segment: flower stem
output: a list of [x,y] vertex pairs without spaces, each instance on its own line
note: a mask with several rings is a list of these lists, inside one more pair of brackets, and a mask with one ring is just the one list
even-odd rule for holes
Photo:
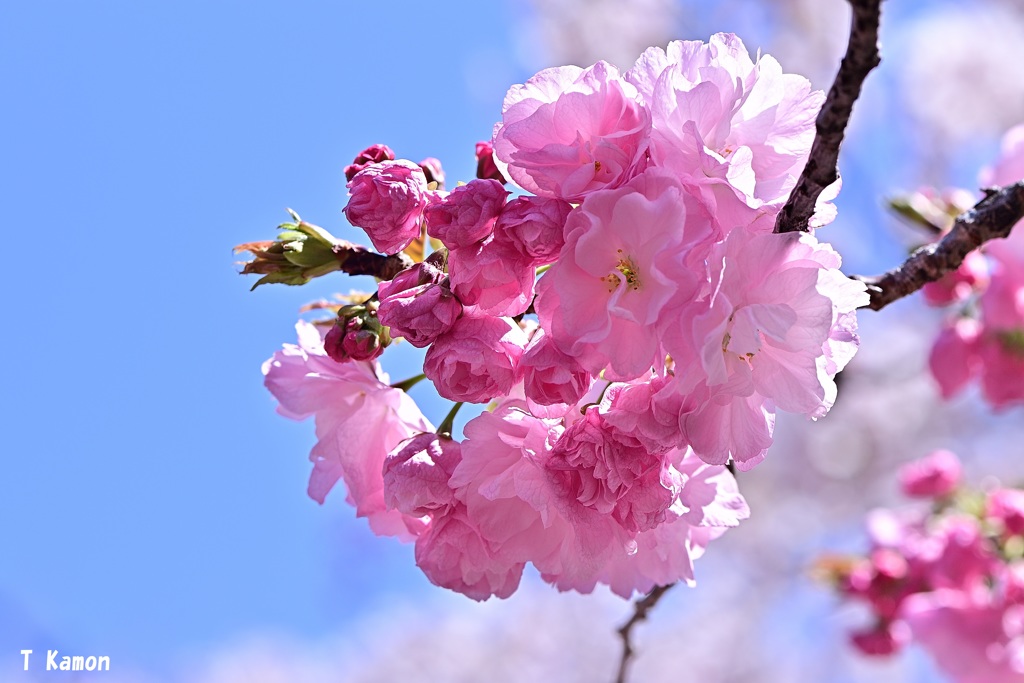
[[407,392],[416,384],[426,378],[425,374],[419,374],[400,382],[389,385],[393,388],[400,389]]
[[453,428],[455,417],[459,410],[462,406],[464,402],[458,402],[453,406],[438,428],[436,434],[450,436]]

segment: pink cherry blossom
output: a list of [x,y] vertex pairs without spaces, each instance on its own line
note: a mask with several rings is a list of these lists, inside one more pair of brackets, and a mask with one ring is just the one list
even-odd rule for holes
[[497,238],[511,243],[517,252],[528,260],[529,265],[536,266],[552,263],[556,260],[564,244],[564,227],[569,214],[574,207],[564,200],[540,197],[522,196],[511,201],[504,207],[495,227]]
[[299,345],[287,344],[263,365],[266,386],[280,403],[278,413],[298,421],[315,415],[317,442],[309,455],[314,464],[309,484],[309,496],[321,503],[340,478],[348,490],[347,499],[355,508],[358,516],[367,518],[375,533],[410,540],[425,527],[422,519],[387,509],[384,500],[381,468],[388,453],[403,441],[422,432],[433,432],[434,428],[420,412],[414,401],[403,391],[389,387],[387,378],[375,362],[357,361],[338,363],[327,356],[318,331],[310,323],[300,322],[297,327]]
[[811,90],[809,81],[801,76],[783,73],[776,59],[764,54],[754,63],[742,42],[736,35],[720,33],[712,36],[707,45],[697,41],[675,41],[665,50],[650,47],[624,77],[637,86],[641,96],[652,110],[652,162],[702,183],[727,183],[752,205],[782,202],[788,195],[805,163],[814,135],[815,120],[825,94]]
[[974,251],[969,253],[957,269],[936,281],[925,284],[922,289],[922,293],[927,303],[933,306],[946,306],[964,301],[977,291],[982,291],[988,286],[988,266],[985,258],[980,251]]
[[996,522],[1004,533],[1008,535],[1024,535],[1024,490],[1001,488],[989,493],[986,503],[986,517],[991,521]]
[[627,530],[633,532],[649,530],[665,521],[666,513],[676,494],[664,468],[662,453],[651,453],[631,434],[619,430],[605,421],[595,406],[586,411],[583,419],[570,426],[556,444],[547,467],[558,480],[559,489],[582,505],[611,516]]
[[519,367],[523,377],[525,394],[528,399],[542,405],[564,404],[573,405],[584,395],[591,385],[592,377],[576,360],[560,351],[548,335],[542,329],[538,329],[532,337],[520,361]]
[[493,153],[493,147],[490,141],[481,141],[476,143],[475,148],[475,154],[477,161],[476,177],[482,179],[491,179],[496,180],[503,184],[507,182],[495,163]]
[[496,219],[501,212],[509,192],[503,188],[499,181],[475,179],[468,183],[455,188],[442,200],[427,207],[424,213],[429,234],[439,240],[450,249],[468,247],[484,239],[493,232]]
[[430,347],[424,360],[424,372],[441,396],[453,401],[484,403],[494,398],[507,395],[518,380],[518,364],[527,340],[519,326],[509,319],[484,316],[466,315],[457,320],[449,332],[439,337]]
[[935,341],[929,356],[929,366],[933,376],[938,383],[943,398],[950,398],[964,388],[974,375],[979,371],[980,359],[977,352],[981,328],[980,324],[974,319],[962,318],[944,327]]
[[452,290],[462,303],[474,306],[483,313],[498,316],[513,316],[521,314],[529,308],[534,296],[535,270],[528,259],[522,256],[512,243],[492,234],[485,240],[463,248],[451,249],[448,258],[448,267]]
[[632,379],[650,371],[651,367],[664,364],[658,329],[664,322],[663,310],[672,298],[691,300],[696,297],[700,283],[698,274],[683,264],[693,246],[707,241],[714,233],[713,220],[706,208],[671,177],[650,169],[621,188],[595,193],[570,215],[565,227],[566,243],[559,261],[539,280],[536,308],[542,325],[564,352],[577,358],[582,366],[595,375],[606,367],[608,379]]
[[412,516],[439,515],[456,504],[454,494],[448,484],[449,478],[461,459],[459,443],[449,438],[432,433],[424,433],[413,437],[401,444],[386,457],[383,466],[384,499],[388,507]]
[[443,273],[424,261],[398,274],[393,280],[380,282],[378,286],[379,307],[378,316],[381,323],[389,327],[391,336],[402,337],[418,348],[423,348],[434,342],[438,337],[448,332],[462,314],[463,306],[453,294]]
[[495,157],[507,165],[507,173],[521,187],[539,196],[559,198],[576,203],[594,191],[621,186],[636,174],[645,158],[650,122],[649,113],[638,100],[636,89],[620,77],[616,68],[604,61],[585,69],[573,66],[545,69],[523,84],[511,87],[504,101],[502,121],[496,126],[493,143]]
[[463,505],[434,519],[427,532],[417,540],[415,551],[416,563],[433,584],[459,592],[479,602],[493,596],[508,598],[518,587],[524,564],[513,560],[506,548],[483,537],[474,523],[469,519]]
[[423,213],[429,202],[427,183],[422,170],[416,165],[404,159],[370,164],[357,173],[348,184],[350,195],[349,201],[344,210],[346,217],[351,224],[366,231],[375,248],[387,254],[395,254],[401,251],[420,235]]

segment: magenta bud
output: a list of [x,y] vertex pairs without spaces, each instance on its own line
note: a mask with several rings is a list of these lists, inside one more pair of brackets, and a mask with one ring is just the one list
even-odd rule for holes
[[365,149],[357,155],[352,164],[345,167],[344,171],[347,181],[351,181],[356,174],[370,164],[385,161],[390,161],[396,158],[394,153],[387,145],[379,144],[375,144]]
[[440,160],[429,156],[418,163],[425,176],[428,184],[432,182],[437,183],[436,189],[440,190],[445,188],[445,174],[441,164]]
[[476,176],[480,179],[489,179],[496,180],[505,185],[506,180],[494,162],[493,147],[489,141],[482,141],[477,143],[475,152],[477,160],[477,167]]

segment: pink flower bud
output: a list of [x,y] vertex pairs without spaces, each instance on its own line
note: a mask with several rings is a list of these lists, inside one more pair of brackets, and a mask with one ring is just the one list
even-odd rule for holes
[[523,196],[513,200],[504,207],[495,227],[495,232],[499,237],[511,243],[519,253],[530,260],[531,265],[537,266],[552,263],[556,260],[564,244],[563,228],[573,206],[564,200],[529,196]]
[[952,493],[960,483],[962,475],[961,465],[956,455],[946,450],[937,450],[926,457],[906,464],[901,467],[898,474],[901,491],[907,496],[921,498],[939,498]]
[[402,272],[392,280],[379,283],[378,288],[379,304],[378,315],[381,322],[389,327],[391,335],[403,337],[414,346],[422,348],[432,343],[440,336],[448,332],[462,314],[463,306],[450,290],[444,274],[429,264],[424,262]]
[[476,177],[480,179],[491,179],[496,180],[503,184],[507,182],[494,161],[493,148],[492,144],[488,141],[481,141],[476,144],[475,152],[477,161],[477,166]]
[[444,189],[445,183],[445,174],[440,161],[432,156],[419,161],[419,165],[425,176],[427,183],[437,183],[436,189]]
[[351,181],[353,177],[367,166],[371,164],[394,160],[395,158],[394,152],[387,146],[382,144],[375,144],[362,151],[355,159],[352,164],[345,167],[344,171],[347,181]]
[[484,403],[494,398],[507,395],[518,380],[518,365],[527,339],[519,326],[507,318],[464,316],[458,319],[450,331],[436,340],[430,347],[424,360],[424,372],[441,396],[449,400],[476,403]]
[[492,180],[473,180],[467,184],[456,188],[442,201],[428,207],[425,213],[429,235],[440,240],[449,248],[467,247],[486,238],[493,232],[494,224],[504,205],[509,192],[503,188],[499,182]]
[[390,337],[377,318],[375,305],[361,305],[342,306],[337,321],[324,338],[324,349],[328,356],[337,362],[358,361],[371,360],[379,356],[390,342]]
[[454,494],[447,482],[461,459],[459,442],[433,433],[423,433],[406,441],[388,455],[383,464],[384,499],[387,507],[412,516],[421,516],[443,511],[456,504]]
[[404,159],[371,164],[356,174],[348,184],[350,198],[344,212],[350,223],[366,231],[375,248],[387,254],[395,254],[401,251],[419,236],[423,212],[429,201],[427,185],[423,171],[416,165]]

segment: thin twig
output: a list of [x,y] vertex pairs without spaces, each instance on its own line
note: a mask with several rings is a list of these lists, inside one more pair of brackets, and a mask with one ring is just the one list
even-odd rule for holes
[[1002,188],[985,188],[986,196],[971,209],[958,216],[952,228],[942,240],[919,248],[904,263],[882,275],[872,277],[852,276],[868,284],[870,302],[866,307],[876,311],[957,269],[967,254],[991,239],[1007,237],[1014,225],[1024,218],[1024,180]]
[[789,198],[776,219],[775,233],[808,232],[810,219],[814,213],[816,201],[823,190],[838,179],[837,166],[839,151],[854,104],[860,95],[863,83],[870,71],[880,63],[878,40],[881,0],[849,0],[852,10],[851,28],[848,48],[816,121],[816,133],[808,160]]
[[665,586],[657,586],[646,596],[635,603],[635,611],[629,620],[618,630],[623,642],[623,650],[615,683],[625,683],[628,667],[634,655],[631,639],[632,628],[639,622],[646,620],[648,613],[657,603],[664,594],[676,584],[672,583]]

